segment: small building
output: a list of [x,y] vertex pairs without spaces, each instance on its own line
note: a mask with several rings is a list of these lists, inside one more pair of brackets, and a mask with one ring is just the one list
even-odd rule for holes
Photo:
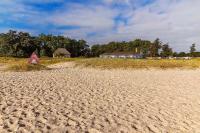
[[161,57],[146,57],[146,59],[151,60],[161,60],[163,58]]
[[65,57],[70,58],[71,57],[71,53],[64,48],[59,48],[55,50],[53,54],[54,59],[56,57]]
[[174,59],[181,60],[191,60],[193,58],[191,57],[174,57]]
[[127,52],[116,52],[112,53],[105,53],[101,55],[100,54],[100,58],[121,58],[125,59],[129,58],[136,59],[142,59],[143,58],[143,54],[139,53]]

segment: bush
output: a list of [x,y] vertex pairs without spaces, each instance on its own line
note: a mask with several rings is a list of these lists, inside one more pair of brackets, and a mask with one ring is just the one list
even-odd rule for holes
[[50,68],[46,67],[47,66],[36,64],[38,65],[28,64],[14,64],[16,65],[12,65],[7,68],[7,70],[12,71],[19,71],[17,72],[26,71],[35,71],[46,70],[50,70]]

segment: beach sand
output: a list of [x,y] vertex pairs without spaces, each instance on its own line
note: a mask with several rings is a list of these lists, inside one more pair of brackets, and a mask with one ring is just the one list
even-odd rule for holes
[[95,133],[150,133],[152,132],[157,133],[175,133],[184,133],[200,132],[200,70],[180,70],[176,69],[170,70],[103,70],[90,68],[66,67],[59,68],[57,65],[54,70],[33,72],[0,72],[0,132],[38,132],[62,133],[67,132],[71,133],[75,132],[80,133],[84,132]]

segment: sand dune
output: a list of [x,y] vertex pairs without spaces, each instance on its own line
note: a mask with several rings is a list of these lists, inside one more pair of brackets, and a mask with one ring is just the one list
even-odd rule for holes
[[109,133],[113,132],[141,133],[146,133],[153,132],[157,133],[174,132],[200,132],[200,70],[113,70],[102,70],[86,68],[71,68],[61,68],[48,71],[32,72],[0,72],[0,132],[67,132],[84,132],[95,133],[102,132]]

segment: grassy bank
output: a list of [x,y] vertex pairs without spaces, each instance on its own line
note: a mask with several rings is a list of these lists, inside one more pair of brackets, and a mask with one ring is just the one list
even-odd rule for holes
[[[40,64],[45,65],[49,65],[59,63],[61,62],[74,61],[78,60],[78,58],[40,58]],[[20,58],[4,57],[0,57],[0,63],[3,64],[11,64],[9,65],[14,64],[26,64],[28,63],[28,59],[26,58]]]
[[36,71],[45,70],[49,70],[51,69],[43,65],[37,64],[39,65],[25,64],[14,64],[16,65],[12,65],[8,66],[6,70],[11,71],[15,71],[19,72],[26,71]]
[[16,58],[4,57],[0,57],[0,64],[3,64],[7,66],[7,69],[5,70],[12,71],[32,71],[45,70],[49,70],[48,65],[50,65],[63,62],[74,61],[79,60],[76,58],[40,58],[39,65],[34,65],[28,64],[28,59],[26,58]]
[[111,59],[91,58],[44,58],[40,58],[40,64],[38,65],[31,65],[27,63],[29,59],[19,58],[10,58],[0,57],[0,64],[4,64],[7,66],[7,70],[14,71],[22,71],[49,70],[48,65],[50,65],[63,62],[67,62],[71,61],[75,62],[77,66],[91,67],[96,68],[110,69],[123,68],[132,68],[136,69],[143,68],[159,68],[163,69],[174,68],[181,68],[188,69],[199,68],[200,66],[200,59],[184,60],[170,60],[166,59],[160,60],[147,60],[143,59],[139,60],[127,59]]
[[188,69],[195,68],[199,68],[200,66],[200,59],[184,60],[170,60],[166,59],[160,60],[147,60],[143,59],[139,60],[127,59],[104,59],[96,58],[92,58],[90,59],[80,60],[76,61],[77,63],[77,65],[82,65],[88,67],[92,67],[109,69],[116,68],[160,68],[164,69],[171,68],[190,68]]

